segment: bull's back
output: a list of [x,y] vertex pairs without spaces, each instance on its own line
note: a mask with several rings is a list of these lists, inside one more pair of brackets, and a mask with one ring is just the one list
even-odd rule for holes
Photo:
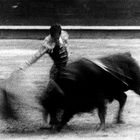
[[104,81],[104,80],[106,76],[106,72],[101,68],[97,65],[91,61],[87,59],[83,58],[69,64],[68,65],[64,73],[63,74],[62,78],[58,81],[60,86],[66,91],[66,94],[70,94],[70,95],[74,94],[74,96],[81,96],[81,95],[85,96],[85,94],[91,94],[92,90],[93,92],[94,90],[96,95],[96,91],[100,90],[101,82]]
[[100,67],[88,59],[84,58],[83,58],[81,59],[80,59],[76,61],[71,63],[67,66],[66,71],[67,71],[74,74],[75,75],[79,75],[81,77],[85,77],[83,76],[87,77],[89,73],[90,75],[91,73],[90,78],[92,75],[96,75],[101,74],[102,70]]
[[111,90],[116,88],[116,85],[121,86],[123,86],[122,82],[114,76],[108,72],[106,71],[96,64],[89,60],[84,58],[82,58],[70,64],[69,63],[66,70],[68,74],[69,75],[67,75],[59,81],[59,84],[63,86],[60,87],[64,88],[65,86],[66,93],[67,91],[70,95],[74,94],[74,96],[77,95],[77,96],[82,95],[86,96],[85,93],[85,91],[88,96],[93,96],[91,95],[94,91],[94,96],[102,92],[107,92],[105,93],[111,92],[113,91]]

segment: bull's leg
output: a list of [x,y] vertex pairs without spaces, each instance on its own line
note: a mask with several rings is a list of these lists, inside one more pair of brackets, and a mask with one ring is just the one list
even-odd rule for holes
[[49,113],[46,113],[44,110],[43,115],[43,119],[45,124],[46,125],[40,128],[41,129],[51,129],[51,127],[50,123],[51,117]]
[[43,119],[45,123],[46,126],[45,127],[41,127],[41,129],[55,129],[55,127],[58,123],[59,120],[58,119],[57,111],[53,112],[49,112],[49,113],[45,111],[43,113]]
[[60,121],[59,125],[56,126],[57,131],[61,131],[61,130],[72,117],[73,116],[72,113],[65,111],[64,110],[62,117],[61,115],[62,119],[61,117],[61,123]]
[[46,128],[50,128],[51,127],[50,122],[50,118],[51,120],[50,115],[49,113],[43,113],[43,118],[47,126],[46,127]]
[[105,104],[102,104],[98,109],[98,115],[100,119],[100,124],[101,125],[97,126],[97,130],[105,130],[105,118],[106,112],[106,108]]
[[119,109],[117,114],[116,121],[118,123],[123,123],[122,117],[122,113],[124,108],[125,103],[126,103],[127,96],[123,91],[121,94],[120,93],[118,97],[116,97],[116,101],[117,99],[119,103]]

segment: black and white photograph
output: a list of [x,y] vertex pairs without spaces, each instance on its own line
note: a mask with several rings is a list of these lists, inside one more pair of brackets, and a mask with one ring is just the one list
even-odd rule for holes
[[0,139],[3,140],[93,140],[140,140],[140,0],[0,0]]

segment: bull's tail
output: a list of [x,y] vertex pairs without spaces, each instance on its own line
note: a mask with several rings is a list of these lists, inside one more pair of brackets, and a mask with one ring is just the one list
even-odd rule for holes
[[6,120],[11,119],[17,120],[18,118],[18,116],[14,109],[12,102],[13,99],[14,101],[16,97],[10,93],[3,89],[1,91],[2,97],[1,106],[0,111],[1,109],[0,113],[1,112],[2,119]]

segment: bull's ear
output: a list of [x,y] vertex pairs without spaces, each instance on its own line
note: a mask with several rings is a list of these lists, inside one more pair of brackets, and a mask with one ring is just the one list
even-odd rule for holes
[[60,87],[55,81],[51,79],[50,81],[53,85],[54,86],[56,91],[58,91],[58,93],[61,93],[59,94],[64,95],[64,93],[62,89]]

